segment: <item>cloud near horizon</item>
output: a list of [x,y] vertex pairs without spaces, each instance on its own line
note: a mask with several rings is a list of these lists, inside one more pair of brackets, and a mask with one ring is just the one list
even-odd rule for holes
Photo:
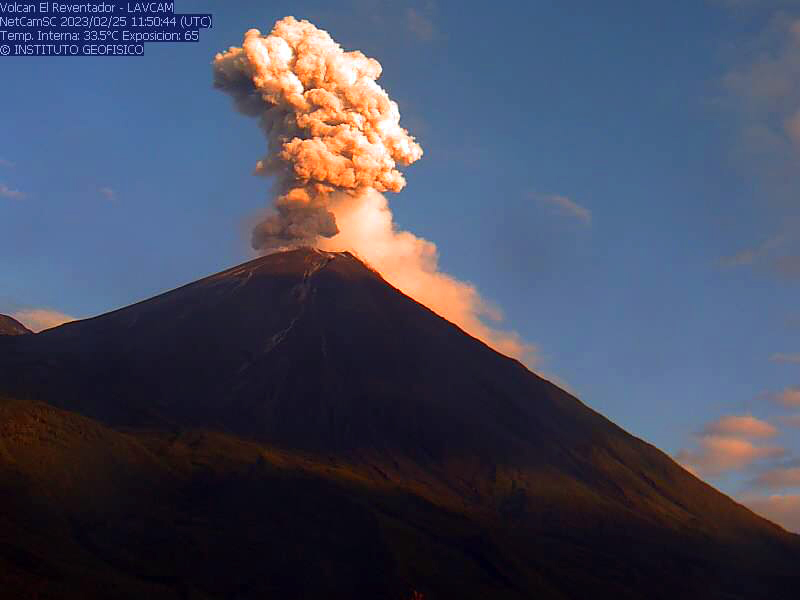
[[780,494],[765,496],[744,496],[739,498],[740,502],[758,514],[780,525],[789,531],[800,533],[800,495],[781,495]]
[[[697,435],[699,448],[692,450],[682,450],[674,457],[682,466],[698,477],[717,476],[734,471],[743,471],[763,460],[785,456],[786,452],[783,448],[756,444],[753,440],[762,440],[777,435],[778,431],[772,424],[749,415],[727,415],[709,423]],[[800,495],[769,495],[764,492],[800,488],[800,466],[771,466],[752,478],[746,488],[747,492],[738,497],[738,501],[760,515],[791,531],[800,532]]]
[[682,450],[677,454],[676,459],[679,463],[687,465],[696,473],[707,476],[717,476],[730,471],[742,469],[762,459],[782,456],[785,452],[782,448],[757,446],[748,440],[734,437],[712,435],[714,436],[703,436],[699,441],[700,448],[696,451]]
[[52,328],[77,319],[75,317],[50,309],[35,309],[25,309],[11,313],[12,317],[20,322],[32,331],[37,332]]
[[721,418],[707,425],[697,436],[698,448],[694,450],[683,449],[676,454],[676,460],[694,473],[703,476],[717,476],[730,471],[743,469],[763,459],[780,457],[786,453],[781,447],[756,445],[751,439],[771,437],[777,433],[775,427],[750,415],[730,415]]
[[796,466],[790,466],[788,467],[780,467],[769,469],[761,473],[751,481],[751,486],[762,488],[773,490],[777,489],[800,488],[800,467]]

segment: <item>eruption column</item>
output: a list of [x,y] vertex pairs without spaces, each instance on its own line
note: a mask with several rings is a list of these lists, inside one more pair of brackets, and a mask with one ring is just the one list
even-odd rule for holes
[[278,188],[274,212],[256,226],[252,235],[252,246],[263,253],[305,244],[327,250],[348,250],[356,253],[399,289],[499,351],[526,361],[531,367],[535,361],[535,348],[521,340],[516,333],[498,330],[485,322],[501,320],[500,312],[484,301],[474,286],[439,271],[437,245],[406,231],[397,231],[384,192],[400,192],[406,182],[397,167],[409,165],[422,157],[422,149],[399,124],[399,108],[376,82],[381,73],[381,64],[357,51],[346,52],[326,33],[308,22],[286,17],[276,23],[270,35],[263,36],[256,28],[245,33],[243,44],[217,55],[213,63],[215,86],[232,96],[239,111],[257,118],[268,140],[267,155],[257,163],[256,173],[276,177]]
[[279,184],[274,213],[256,226],[252,238],[254,249],[263,250],[300,245],[314,245],[319,237],[332,237],[338,233],[335,216],[330,207],[332,195],[338,192],[353,196],[361,195],[368,189],[399,192],[406,184],[397,166],[410,164],[422,157],[422,149],[399,123],[400,115],[397,105],[376,82],[381,73],[381,64],[357,51],[345,52],[327,33],[308,22],[286,17],[276,23],[271,33],[263,37],[257,28],[246,32],[242,46],[217,55],[213,63],[215,86],[231,95],[240,111],[258,118],[268,140],[267,155],[257,163],[256,173],[275,176]]

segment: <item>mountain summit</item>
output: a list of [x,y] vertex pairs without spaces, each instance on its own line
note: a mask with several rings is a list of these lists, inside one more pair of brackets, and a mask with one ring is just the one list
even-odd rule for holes
[[[103,596],[83,579],[86,573],[135,595],[211,598],[409,598],[415,589],[427,598],[791,598],[796,593],[799,538],[757,516],[684,470],[661,451],[622,430],[569,394],[477,340],[397,290],[351,254],[305,249],[268,255],[131,306],[32,335],[0,337],[0,405],[8,435],[0,440],[0,472],[14,473],[4,486],[10,519],[0,523],[0,573],[7,564],[10,583],[21,586],[40,581],[63,597]],[[48,530],[25,529],[21,522],[53,524]]]

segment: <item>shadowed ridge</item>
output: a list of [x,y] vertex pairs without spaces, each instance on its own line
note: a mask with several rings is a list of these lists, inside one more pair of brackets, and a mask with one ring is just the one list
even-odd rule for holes
[[357,261],[350,252],[328,252],[308,247],[302,247],[297,249],[261,256],[241,264],[166,291],[151,297],[110,311],[97,316],[74,320],[56,327],[46,330],[50,332],[74,325],[91,322],[100,319],[105,319],[113,315],[124,312],[139,306],[156,302],[161,299],[184,293],[185,291],[233,278],[250,277],[254,275],[269,276],[278,276],[305,272],[310,262],[317,261],[324,262],[338,255],[352,258]]
[[0,335],[5,335],[14,336],[34,333],[11,316],[0,314]]
[[[534,561],[577,597],[615,576],[617,597],[642,597],[644,586],[627,580],[624,571],[606,575],[603,557],[647,580],[676,577],[661,597],[681,597],[683,570],[691,569],[687,586],[737,598],[739,589],[754,592],[753,582],[764,581],[777,599],[800,551],[799,541],[694,477],[653,446],[635,438],[570,395],[472,337],[397,290],[351,254],[322,252],[306,248],[262,257],[117,311],[29,336],[5,339],[0,346],[0,392],[41,400],[119,428],[176,437],[187,431],[207,431],[335,468],[346,465],[347,477],[382,485],[456,515],[502,539],[514,558],[508,565],[491,568],[520,589],[536,590],[518,576]],[[434,537],[443,535],[441,523],[421,525]],[[399,528],[414,518],[402,509]],[[581,577],[563,565],[580,564]]]

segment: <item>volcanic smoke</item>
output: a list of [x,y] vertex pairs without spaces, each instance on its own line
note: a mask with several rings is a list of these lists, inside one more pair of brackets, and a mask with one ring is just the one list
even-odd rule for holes
[[493,329],[482,320],[500,321],[500,312],[485,302],[473,286],[439,271],[436,245],[405,231],[397,231],[383,191],[399,192],[407,183],[397,167],[410,165],[422,156],[422,148],[400,124],[398,106],[376,82],[382,71],[380,63],[358,51],[346,52],[326,33],[307,21],[289,16],[277,21],[269,36],[254,28],[245,33],[242,48],[234,47],[214,58],[214,86],[231,95],[239,112],[257,118],[268,140],[266,156],[257,162],[255,174],[275,177],[278,183],[273,212],[257,224],[252,233],[252,246],[265,253],[292,247],[315,246],[325,250],[349,250],[360,256],[400,290],[503,353],[525,360],[530,365],[535,359],[533,347],[523,342],[516,333]]

